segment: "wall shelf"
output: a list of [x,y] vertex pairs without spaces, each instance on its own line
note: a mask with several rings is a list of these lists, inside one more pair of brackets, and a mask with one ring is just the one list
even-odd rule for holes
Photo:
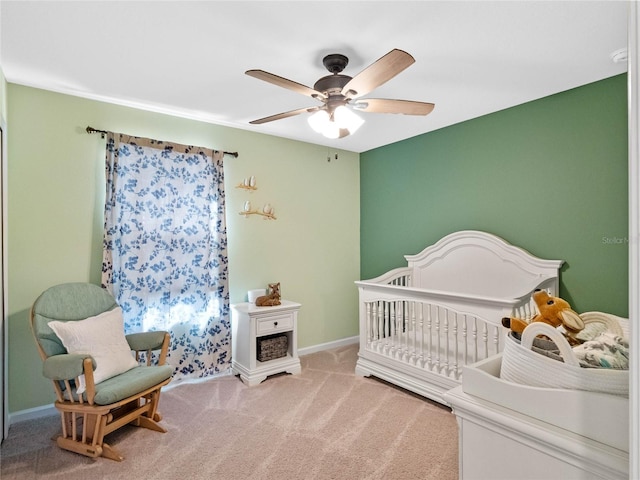
[[251,191],[257,190],[256,181],[255,176],[251,176],[243,179],[243,181],[238,185],[235,187],[238,188],[243,189]]
[[[273,208],[270,203],[266,203],[261,210],[251,208],[251,201],[247,200],[244,204],[243,209],[239,214],[245,216],[246,219],[251,215],[259,215],[263,217],[267,220],[276,220]],[[235,187],[238,188],[252,191],[257,190],[256,181],[255,176],[245,177],[242,182]]]
[[271,220],[276,220],[275,214],[271,213],[266,213],[262,211],[256,210],[251,210],[247,211],[243,211],[238,213],[246,217],[244,218],[248,218],[248,216],[253,215],[259,215],[264,217],[264,219]]

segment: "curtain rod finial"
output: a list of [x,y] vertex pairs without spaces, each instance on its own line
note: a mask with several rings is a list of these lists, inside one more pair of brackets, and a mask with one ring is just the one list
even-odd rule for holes
[[101,130],[96,129],[90,126],[87,126],[86,128],[86,132],[90,134],[95,133],[99,133],[101,134],[101,138],[105,138],[105,136],[108,132]]

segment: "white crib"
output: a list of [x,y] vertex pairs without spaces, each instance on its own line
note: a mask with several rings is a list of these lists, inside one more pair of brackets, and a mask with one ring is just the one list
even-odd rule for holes
[[564,261],[540,259],[494,235],[478,231],[461,231],[448,235],[416,255],[405,256],[409,266],[395,269],[374,279],[356,282],[359,292],[360,349],[355,373],[362,376],[374,376],[446,405],[443,394],[461,383],[463,365],[477,362],[502,351],[505,333],[500,321],[504,316],[530,317],[536,312],[530,296],[537,289],[544,289],[557,296],[559,284],[559,270]]

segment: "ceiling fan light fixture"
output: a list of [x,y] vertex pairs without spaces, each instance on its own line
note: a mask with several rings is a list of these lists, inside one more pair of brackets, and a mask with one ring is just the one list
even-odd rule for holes
[[333,118],[335,123],[337,124],[338,128],[347,129],[351,135],[354,133],[361,127],[364,122],[362,118],[357,115],[351,110],[345,106],[338,106],[334,112]]
[[346,130],[348,134],[352,134],[359,129],[364,122],[361,118],[345,106],[338,106],[332,114],[323,109],[319,110],[308,117],[308,122],[312,129],[328,138],[334,139],[342,137],[341,130]]
[[307,118],[308,122],[312,129],[318,133],[323,133],[325,129],[326,129],[330,122],[330,116],[326,110],[319,110]]
[[334,122],[330,121],[326,126],[322,133],[326,138],[335,139],[340,137],[340,129],[338,125]]

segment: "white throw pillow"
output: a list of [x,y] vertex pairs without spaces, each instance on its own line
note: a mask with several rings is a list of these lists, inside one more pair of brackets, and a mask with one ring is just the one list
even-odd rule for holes
[[[125,372],[138,365],[125,338],[123,317],[121,307],[112,310],[83,320],[66,322],[58,321],[49,322],[49,325],[61,341],[68,353],[83,354],[90,354],[96,362],[96,368],[93,373],[95,384]],[[76,393],[83,393],[85,389],[84,375],[82,376]]]

